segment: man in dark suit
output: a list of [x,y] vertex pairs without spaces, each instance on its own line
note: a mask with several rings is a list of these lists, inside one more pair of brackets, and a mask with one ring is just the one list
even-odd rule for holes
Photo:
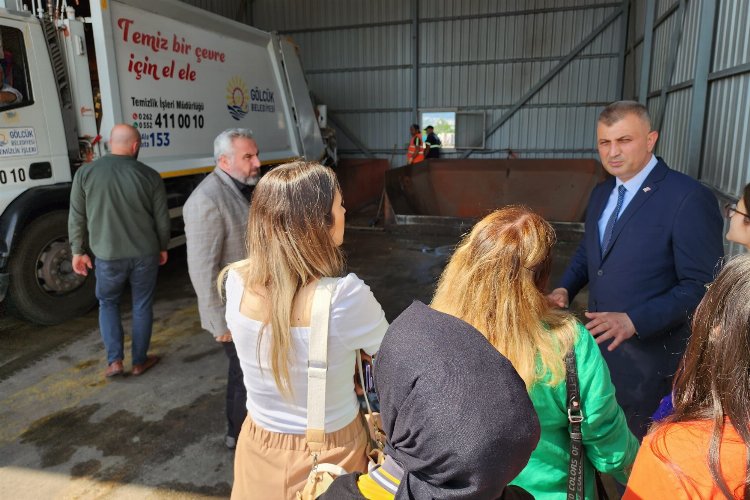
[[711,281],[723,253],[722,230],[723,224],[716,198],[708,189],[695,180],[670,168],[652,153],[659,134],[652,130],[647,108],[635,101],[620,101],[607,106],[600,115],[597,128],[598,150],[605,169],[613,176],[596,187],[591,195],[586,214],[584,237],[564,274],[559,287],[550,293],[549,300],[560,307],[567,307],[570,301],[586,284],[590,286],[586,328],[595,336],[609,367],[617,392],[618,401],[625,411],[632,433],[642,438],[661,397],[671,392],[671,380],[689,336],[689,318],[705,292],[705,285]]

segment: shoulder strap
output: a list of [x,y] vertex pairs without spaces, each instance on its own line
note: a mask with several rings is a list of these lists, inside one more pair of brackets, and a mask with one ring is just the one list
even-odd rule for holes
[[584,450],[582,441],[581,422],[585,419],[581,407],[579,383],[577,371],[577,364],[574,350],[572,346],[565,358],[566,372],[567,406],[571,444],[570,445],[570,457],[567,488],[567,500],[575,500],[577,494],[579,499],[584,500]]
[[319,452],[322,448],[325,437],[325,412],[326,390],[328,333],[329,327],[330,307],[333,291],[338,280],[334,278],[321,278],[317,284],[312,303],[310,336],[309,341],[308,372],[307,407],[308,417],[306,435],[308,445],[313,453]]

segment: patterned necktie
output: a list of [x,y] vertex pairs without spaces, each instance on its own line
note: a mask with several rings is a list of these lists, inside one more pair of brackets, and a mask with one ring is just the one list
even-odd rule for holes
[[615,208],[609,219],[605,227],[604,236],[602,242],[602,254],[605,254],[609,246],[612,236],[614,226],[619,216],[624,200],[624,196],[627,190],[623,184],[618,187],[618,196]]

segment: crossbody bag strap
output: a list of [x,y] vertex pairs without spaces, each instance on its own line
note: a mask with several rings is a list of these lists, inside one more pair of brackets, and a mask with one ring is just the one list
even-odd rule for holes
[[322,450],[325,440],[325,418],[326,382],[328,363],[328,336],[331,299],[337,282],[336,278],[321,278],[317,284],[312,303],[307,374],[308,379],[307,400],[307,420],[306,439],[314,458],[315,465],[317,465],[317,455]]
[[584,452],[581,429],[581,422],[585,419],[582,411],[576,357],[573,347],[565,357],[567,400],[567,409],[570,437],[570,458],[567,487],[567,500],[575,500],[577,495],[580,500],[584,500]]

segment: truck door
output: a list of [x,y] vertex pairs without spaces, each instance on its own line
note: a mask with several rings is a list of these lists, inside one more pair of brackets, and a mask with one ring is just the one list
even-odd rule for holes
[[320,160],[324,153],[324,147],[320,129],[311,100],[304,72],[295,47],[292,43],[285,39],[276,39],[276,43],[280,44],[282,58],[283,58],[285,74],[295,112],[296,122],[305,157],[310,161]]
[[72,180],[57,91],[54,86],[47,49],[40,26],[35,18],[9,15],[0,18],[0,64],[3,80],[0,92],[0,213],[4,212],[9,204],[25,191],[31,187]]
[[[0,9],[0,66],[2,70],[2,87],[0,91],[0,299],[8,294],[10,311],[40,324],[53,324],[86,311],[95,303],[93,276],[83,277],[72,272],[67,226],[71,170],[63,114],[75,112],[69,103],[63,110],[53,68],[65,68],[61,51],[48,48],[47,35],[56,40],[57,30],[51,22],[46,36],[39,19],[27,14],[10,12]],[[77,134],[75,130],[68,130],[74,138]]]

